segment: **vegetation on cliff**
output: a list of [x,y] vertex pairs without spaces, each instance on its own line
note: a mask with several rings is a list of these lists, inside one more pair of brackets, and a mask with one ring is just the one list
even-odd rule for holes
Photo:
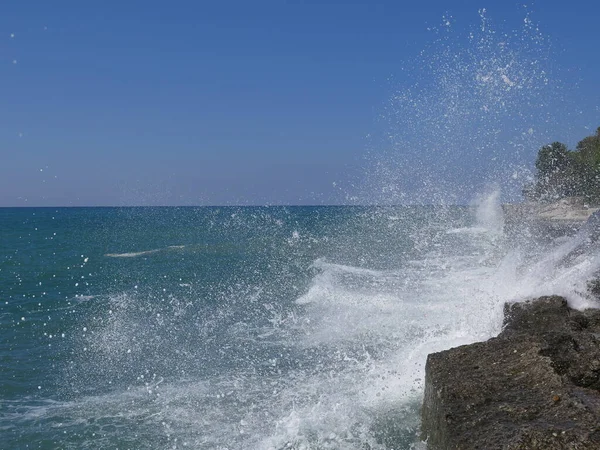
[[575,150],[569,150],[565,144],[558,142],[543,146],[539,151],[535,164],[536,168],[535,181],[524,187],[523,194],[527,199],[544,202],[555,201],[566,197],[579,196],[584,198],[589,204],[600,204],[600,126],[595,134],[584,138],[577,145]]

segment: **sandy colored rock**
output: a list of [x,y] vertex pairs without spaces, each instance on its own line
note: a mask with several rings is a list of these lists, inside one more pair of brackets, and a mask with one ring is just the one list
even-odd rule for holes
[[584,221],[588,219],[591,214],[598,210],[598,208],[592,208],[585,204],[584,200],[579,197],[571,197],[569,198],[563,199],[549,205],[542,206],[538,211],[538,216],[542,219],[572,221]]

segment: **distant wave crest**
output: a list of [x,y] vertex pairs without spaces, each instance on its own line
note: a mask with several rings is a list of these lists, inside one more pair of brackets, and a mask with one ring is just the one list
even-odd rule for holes
[[132,258],[141,256],[155,253],[172,249],[180,249],[186,247],[183,245],[174,245],[163,248],[149,250],[136,252],[116,253],[108,253],[104,255],[105,257],[118,258]]

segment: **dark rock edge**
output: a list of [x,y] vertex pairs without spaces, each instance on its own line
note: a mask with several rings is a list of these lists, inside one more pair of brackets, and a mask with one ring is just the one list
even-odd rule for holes
[[422,438],[427,440],[428,450],[463,449],[538,449],[542,450],[565,449],[600,449],[600,310],[577,311],[569,308],[565,299],[556,295],[520,303],[505,304],[504,327],[500,335],[487,341],[459,347],[429,355],[426,364],[425,391],[422,412]]

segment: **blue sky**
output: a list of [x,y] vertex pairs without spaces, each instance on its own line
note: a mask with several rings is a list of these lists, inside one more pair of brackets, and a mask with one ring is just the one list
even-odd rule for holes
[[[4,107],[0,109],[0,206],[283,204],[323,204],[382,199],[364,192],[390,183],[374,167],[389,164],[389,172],[412,157],[401,153],[388,140],[394,120],[389,112],[389,99],[419,78],[435,77],[431,72],[413,69],[420,53],[430,46],[444,17],[449,17],[458,35],[479,24],[478,9],[485,8],[493,21],[506,30],[521,27],[525,13],[522,4],[503,1],[266,1],[245,2],[163,1],[46,2],[5,0],[0,6],[0,87]],[[598,58],[600,3],[578,0],[569,2],[548,1],[527,6],[548,41],[545,45],[565,95],[549,99],[548,106],[561,111],[563,128],[550,127],[556,135],[542,137],[574,143],[600,124],[600,62]],[[481,172],[485,164],[463,160],[460,168]],[[532,164],[536,148],[526,149],[523,160]],[[477,190],[483,176],[471,184]]]

